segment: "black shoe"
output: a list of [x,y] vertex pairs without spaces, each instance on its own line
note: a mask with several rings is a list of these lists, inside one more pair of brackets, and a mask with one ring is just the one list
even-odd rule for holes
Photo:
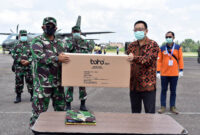
[[33,100],[33,92],[30,92],[30,97],[31,95],[30,100],[31,103]]
[[81,101],[80,110],[83,111],[88,111],[85,105],[85,100],[83,100]]
[[19,93],[18,95],[17,93],[16,100],[15,99],[14,103],[18,103],[21,102],[21,93]]
[[66,111],[69,110],[71,110],[71,102],[66,102]]
[[30,102],[34,101],[33,100],[31,96],[30,98]]

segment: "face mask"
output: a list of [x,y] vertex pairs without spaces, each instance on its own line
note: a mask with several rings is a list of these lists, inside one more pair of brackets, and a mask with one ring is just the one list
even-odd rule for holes
[[25,42],[27,41],[27,36],[21,36],[20,39],[20,41]]
[[80,38],[81,34],[80,36],[80,33],[73,33],[73,37],[76,38]]
[[166,38],[166,42],[170,44],[174,41],[173,40],[172,38]]
[[50,36],[54,35],[55,31],[56,31],[55,27],[46,26],[46,28],[44,30],[45,33]]
[[145,37],[144,32],[145,31],[136,31],[135,33],[134,31],[135,37],[137,40],[141,40]]

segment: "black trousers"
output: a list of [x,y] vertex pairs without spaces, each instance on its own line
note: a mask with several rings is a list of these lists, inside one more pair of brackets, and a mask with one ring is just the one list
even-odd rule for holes
[[139,92],[135,90],[134,91],[130,91],[130,97],[131,105],[132,113],[141,113],[142,107],[142,102],[143,100],[145,111],[145,113],[155,113],[155,109],[156,95],[156,90],[152,91]]

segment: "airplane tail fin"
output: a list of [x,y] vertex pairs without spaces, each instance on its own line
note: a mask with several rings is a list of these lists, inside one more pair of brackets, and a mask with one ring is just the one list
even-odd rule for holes
[[81,29],[81,16],[78,16],[77,23],[76,21],[76,26],[79,26]]

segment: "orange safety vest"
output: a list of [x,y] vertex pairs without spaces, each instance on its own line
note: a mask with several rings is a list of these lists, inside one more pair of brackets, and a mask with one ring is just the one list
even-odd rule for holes
[[[157,73],[161,72],[161,76],[177,76],[179,75],[179,71],[182,71],[184,67],[183,57],[182,52],[182,47],[179,45],[174,43],[174,44],[171,48],[167,45],[165,45],[161,47],[160,48],[159,55],[158,53],[157,68]],[[174,61],[173,62],[173,63],[171,66],[169,63],[170,60]],[[173,51],[173,53],[171,56],[171,52]]]

